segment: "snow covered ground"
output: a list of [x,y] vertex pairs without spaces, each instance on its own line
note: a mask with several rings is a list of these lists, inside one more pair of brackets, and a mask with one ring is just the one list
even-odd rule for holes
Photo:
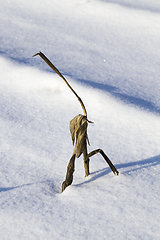
[[[159,0],[141,0],[137,1],[129,0],[59,0],[0,1],[0,67],[0,160],[0,236],[2,240],[35,239],[39,240],[64,239],[93,240],[101,239],[116,240],[133,239],[156,240],[160,239],[160,113],[160,6]],[[87,109],[88,117],[95,124],[89,124],[88,131],[90,142],[89,151],[99,148],[103,149],[120,173],[119,177],[114,175],[102,157],[98,154],[90,159],[90,167],[91,175],[85,178],[82,157],[76,160],[76,167],[73,184],[61,194],[61,185],[65,178],[67,165],[73,151],[72,143],[69,130],[69,123],[72,118],[82,112],[81,106],[73,94],[60,77],[53,72],[39,56],[32,59],[32,55],[41,50],[64,75],[83,101]]]

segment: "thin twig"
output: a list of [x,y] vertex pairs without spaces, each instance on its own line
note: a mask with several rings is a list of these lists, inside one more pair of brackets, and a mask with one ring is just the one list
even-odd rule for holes
[[85,107],[81,99],[73,89],[64,77],[59,71],[51,62],[42,52],[40,52],[32,56],[34,57],[38,55],[54,70],[65,82],[68,86],[78,99],[78,101],[79,101],[81,105],[85,116],[87,116],[87,112]]
[[85,161],[86,161],[92,156],[98,153],[99,152],[103,157],[106,161],[115,175],[118,175],[119,173],[115,167],[107,156],[102,149],[98,149],[96,150],[95,150],[89,153],[87,156]]

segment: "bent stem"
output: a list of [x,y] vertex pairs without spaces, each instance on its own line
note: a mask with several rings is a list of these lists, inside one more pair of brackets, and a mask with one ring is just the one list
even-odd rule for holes
[[64,80],[67,85],[75,95],[80,103],[81,105],[85,116],[87,116],[87,112],[83,102],[81,99],[73,89],[71,86],[64,77],[59,71],[51,62],[42,52],[38,52],[40,53],[37,53],[31,57],[34,57],[38,55],[49,65],[52,69],[53,70]]
[[89,157],[90,157],[98,153],[100,153],[106,161],[115,175],[118,175],[119,173],[115,167],[107,156],[102,149],[98,149],[96,150],[95,150],[89,153],[86,158],[86,163],[88,161]]

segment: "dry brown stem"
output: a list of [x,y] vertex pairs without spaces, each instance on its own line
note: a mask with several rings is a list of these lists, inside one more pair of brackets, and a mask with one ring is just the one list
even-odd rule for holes
[[75,95],[80,103],[81,105],[85,116],[87,116],[87,112],[82,100],[81,99],[73,89],[68,82],[64,77],[59,71],[51,62],[42,52],[38,52],[40,53],[36,53],[36,54],[32,56],[34,57],[38,55],[49,65],[52,69],[53,70],[64,80],[67,85]]
[[86,158],[88,154],[87,153],[87,144],[86,140],[85,140],[83,152],[83,157],[84,165],[85,173],[85,177],[86,177],[90,174],[89,169],[89,157],[87,160]]
[[100,153],[106,161],[115,175],[118,175],[119,173],[115,167],[107,156],[102,149],[98,149],[96,150],[95,150],[89,153],[86,158],[86,160],[87,162],[89,158],[94,155],[98,153]]

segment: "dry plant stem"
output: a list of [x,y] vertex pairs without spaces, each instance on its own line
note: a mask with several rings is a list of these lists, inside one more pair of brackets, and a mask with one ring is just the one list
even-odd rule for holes
[[86,160],[88,154],[87,153],[87,143],[85,139],[85,142],[83,154],[84,165],[85,173],[85,177],[86,177],[90,174],[89,171],[89,158]]
[[75,154],[73,155],[72,156],[68,165],[67,169],[66,178],[64,182],[62,184],[62,193],[65,189],[65,188],[72,184],[73,179],[73,175],[75,168]]
[[85,116],[87,116],[87,112],[85,107],[81,99],[73,89],[64,77],[59,71],[51,62],[42,52],[40,52],[34,55],[33,56],[33,57],[38,55],[52,68],[65,82],[71,90],[75,95],[80,103],[81,105]]
[[89,158],[90,157],[98,153],[99,152],[103,157],[106,161],[115,175],[118,175],[119,173],[115,167],[107,156],[102,149],[99,149],[95,150],[91,152],[87,155],[86,160],[86,162]]
[[[72,123],[70,126],[71,134],[73,142],[74,144],[74,139],[76,135],[76,144],[74,152],[69,162],[67,169],[66,178],[64,182],[62,184],[62,193],[65,189],[65,188],[72,184],[73,180],[73,175],[75,168],[75,158],[80,156],[82,152],[83,154],[84,165],[85,171],[85,177],[89,175],[89,158],[99,152],[104,158],[109,165],[114,174],[118,175],[119,173],[115,167],[110,160],[103,151],[104,150],[100,149],[95,150],[88,154],[87,151],[87,138],[88,140],[87,133],[87,125],[83,125],[86,124],[88,120],[87,120],[87,112],[85,107],[81,99],[73,89],[64,77],[59,71],[51,62],[42,52],[36,53],[38,54],[33,55],[33,57],[39,55],[52,69],[53,70],[64,80],[67,85],[77,98],[81,105],[84,113],[84,115],[80,115],[76,116],[71,122]],[[84,121],[84,116],[85,116],[86,118],[86,123],[84,122],[82,125],[82,120]],[[80,117],[80,123],[77,123],[77,121]],[[78,126],[78,130],[77,128],[77,124],[81,124]]]

